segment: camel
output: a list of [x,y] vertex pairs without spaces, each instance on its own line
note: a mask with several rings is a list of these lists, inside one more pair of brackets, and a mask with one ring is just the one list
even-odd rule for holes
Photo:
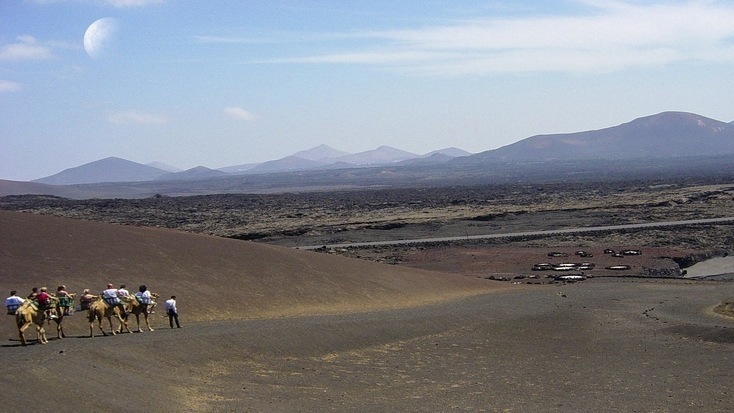
[[66,315],[64,307],[62,307],[62,303],[64,305],[73,307],[74,300],[77,294],[74,293],[70,293],[68,299],[62,298],[57,299],[55,306],[56,314],[57,318],[53,319],[57,325],[57,338],[61,339],[66,337],[63,330],[63,320]]
[[98,320],[98,326],[103,335],[107,335],[102,326],[103,319],[106,318],[108,320],[112,336],[117,334],[117,330],[113,328],[112,321],[112,317],[115,317],[120,323],[119,331],[122,332],[123,324],[128,333],[131,333],[127,323],[126,319],[123,319],[121,311],[118,306],[110,306],[103,299],[98,299],[91,303],[87,315],[87,317],[90,323],[90,337],[94,337],[94,330],[93,332],[94,321]]
[[44,311],[39,309],[31,300],[25,300],[25,302],[20,306],[16,312],[16,321],[19,331],[19,335],[22,345],[28,345],[24,334],[25,330],[33,324],[36,326],[37,340],[39,344],[46,344],[48,340],[45,333],[44,324],[46,321],[46,315]]
[[[137,331],[141,333],[145,330],[140,329],[140,316],[142,313],[145,322],[149,331],[154,331],[150,324],[148,310],[151,305],[145,305],[140,303],[137,299],[133,298],[128,302],[127,309],[127,314],[125,318],[127,320],[130,314],[134,314],[136,318],[138,328]],[[151,293],[152,299],[156,299],[160,296],[155,293]],[[121,334],[122,324],[118,330]]]

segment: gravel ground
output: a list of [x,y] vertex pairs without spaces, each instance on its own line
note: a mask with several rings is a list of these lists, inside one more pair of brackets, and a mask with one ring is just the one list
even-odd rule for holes
[[47,395],[33,400],[36,411],[66,412],[106,407],[137,411],[344,412],[430,411],[547,412],[589,411],[602,412],[729,412],[734,398],[731,391],[734,321],[711,313],[711,307],[734,293],[734,284],[715,282],[596,280],[564,286],[528,286],[512,291],[491,293],[435,305],[407,309],[333,315],[186,324],[182,329],[160,328],[153,332],[92,339],[77,337],[24,348],[3,344],[2,396],[7,410],[18,410],[27,406],[26,393]]
[[[389,412],[461,411],[516,412],[729,412],[734,404],[732,360],[734,353],[734,319],[714,314],[713,306],[734,300],[734,282],[599,277],[572,284],[516,284],[482,279],[482,275],[525,272],[538,259],[547,259],[546,252],[563,247],[570,254],[585,243],[574,238],[549,245],[494,245],[405,251],[400,256],[403,266],[383,265],[361,260],[168,230],[113,225],[4,211],[0,212],[0,286],[5,290],[66,282],[72,291],[103,286],[108,282],[146,283],[156,292],[179,295],[183,329],[169,329],[159,313],[154,320],[156,331],[88,339],[89,327],[80,313],[65,321],[68,338],[43,345],[19,346],[10,316],[0,327],[0,397],[4,411],[32,408],[38,411],[73,412],[88,410],[235,412]],[[607,246],[648,248],[636,233],[593,243],[595,258],[609,260],[598,249]],[[643,249],[643,256],[621,258],[639,268],[664,255],[694,251],[674,240],[680,249]],[[707,235],[724,241],[732,233],[727,226]]]

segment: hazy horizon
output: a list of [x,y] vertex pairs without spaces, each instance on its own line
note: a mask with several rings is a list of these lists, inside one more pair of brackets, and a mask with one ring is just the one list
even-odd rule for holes
[[354,154],[386,145],[417,154],[453,146],[474,153],[504,146],[534,135],[601,129],[665,111],[684,111],[727,122],[734,120],[729,84],[734,63],[734,5],[724,1],[634,1],[630,0],[381,2],[345,3],[336,1],[296,2],[180,2],[161,0],[8,0],[0,6],[0,138],[0,179],[32,180],[111,156],[146,164],[157,161],[185,169],[201,165],[213,168],[278,159],[323,144]]

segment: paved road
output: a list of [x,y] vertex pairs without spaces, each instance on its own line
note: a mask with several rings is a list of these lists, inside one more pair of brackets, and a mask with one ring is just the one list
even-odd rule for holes
[[331,248],[361,247],[364,246],[381,246],[414,244],[432,242],[444,242],[468,240],[502,238],[516,238],[521,237],[566,234],[574,234],[605,231],[614,231],[618,230],[663,227],[695,225],[711,225],[734,222],[734,217],[716,218],[658,222],[602,226],[569,228],[565,229],[519,232],[464,236],[397,240],[331,244],[326,244],[295,247],[298,249],[315,249],[324,247]]

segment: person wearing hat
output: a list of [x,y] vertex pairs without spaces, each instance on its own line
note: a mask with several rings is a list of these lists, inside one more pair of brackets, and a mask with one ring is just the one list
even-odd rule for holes
[[7,310],[7,315],[15,315],[17,310],[23,303],[24,299],[18,296],[17,295],[17,291],[14,290],[10,292],[10,296],[6,298],[5,303]]

